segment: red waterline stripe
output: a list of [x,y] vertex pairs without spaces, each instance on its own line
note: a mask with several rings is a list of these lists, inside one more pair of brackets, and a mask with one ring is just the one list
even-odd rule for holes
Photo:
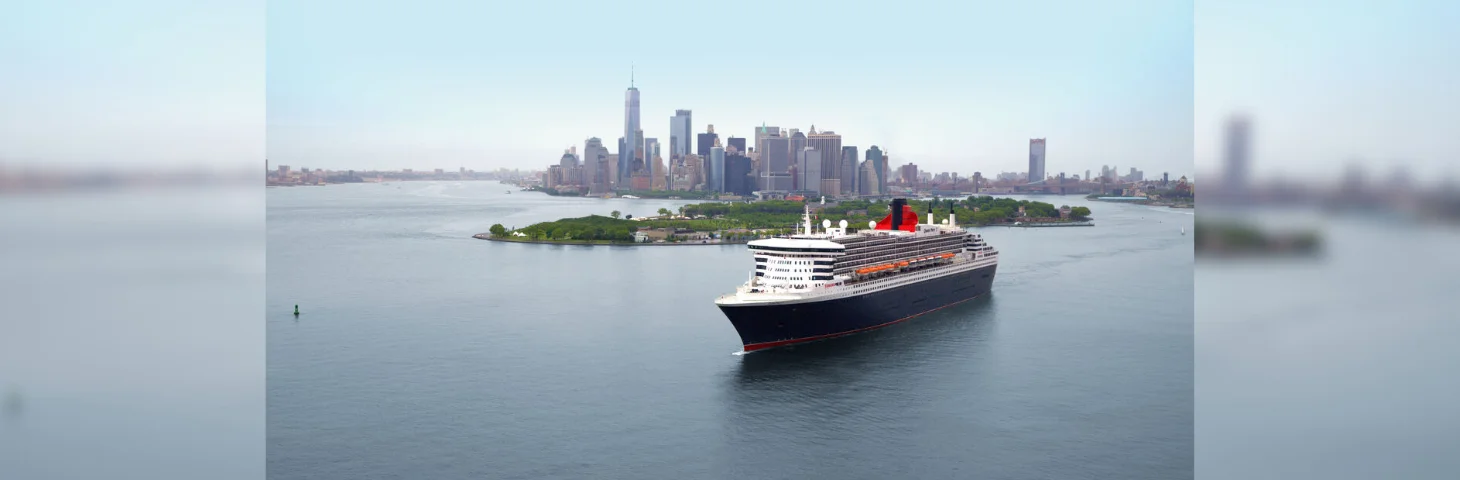
[[743,347],[743,351],[748,352],[787,345],[796,344],[844,336],[884,327],[905,321],[910,319],[969,301],[978,297],[976,296],[933,309],[896,320],[882,324],[862,328],[850,331],[803,338],[746,345]]

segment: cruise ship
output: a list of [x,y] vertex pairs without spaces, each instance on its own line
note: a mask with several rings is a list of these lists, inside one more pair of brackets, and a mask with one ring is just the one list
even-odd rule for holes
[[836,228],[824,219],[819,232],[815,232],[808,207],[796,235],[752,241],[747,245],[754,258],[754,268],[745,284],[714,301],[739,333],[745,352],[848,335],[887,326],[989,293],[996,274],[998,252],[981,237],[958,226],[951,211],[942,223],[935,222],[931,204],[924,223],[903,198],[891,202],[888,216],[880,222],[870,222],[867,229],[851,232],[843,219]]

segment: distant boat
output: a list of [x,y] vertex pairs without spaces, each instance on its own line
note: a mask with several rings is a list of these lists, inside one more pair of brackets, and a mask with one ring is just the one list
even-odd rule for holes
[[1183,235],[1185,234],[1184,227],[1185,226],[1181,227],[1181,235]]
[[510,194],[512,192],[509,190],[505,192],[508,193],[506,194]]

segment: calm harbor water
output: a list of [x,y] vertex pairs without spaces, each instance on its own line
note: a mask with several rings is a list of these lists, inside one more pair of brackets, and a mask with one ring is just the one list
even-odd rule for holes
[[1190,478],[1193,465],[1193,289],[1191,237],[1192,211],[1086,201],[1075,195],[1044,200],[1091,206],[1097,227],[980,230],[1003,254],[993,295],[888,328],[841,339],[738,356],[739,338],[711,301],[744,281],[752,264],[743,245],[651,248],[530,245],[470,239],[496,222],[510,226],[616,210],[639,215],[685,201],[561,198],[508,190],[497,182],[407,182],[268,189],[267,198],[268,472],[272,479],[452,478]]
[[1277,229],[1315,228],[1323,234],[1324,254],[1321,258],[1199,261],[1194,271],[1198,289],[1195,301],[1197,474],[1201,478],[1454,479],[1460,463],[1460,384],[1453,375],[1460,366],[1460,325],[1454,312],[1455,272],[1460,270],[1460,257],[1452,253],[1460,241],[1460,228],[1410,223],[1389,215],[1351,216],[1294,209],[1219,213],[1209,210],[1201,215],[1237,215]]

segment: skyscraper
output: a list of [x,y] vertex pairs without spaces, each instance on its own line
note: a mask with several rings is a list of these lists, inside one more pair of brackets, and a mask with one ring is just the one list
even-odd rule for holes
[[1029,153],[1028,182],[1033,183],[1042,181],[1046,179],[1045,171],[1045,139],[1030,139]]
[[716,192],[721,192],[725,191],[725,149],[717,142],[711,149],[709,165],[707,176],[707,181],[709,185],[709,190]]
[[681,159],[687,154],[693,151],[690,145],[692,140],[691,131],[692,114],[690,110],[679,109],[675,111],[675,116],[671,117],[670,139],[671,147],[671,153],[670,160],[676,160]]
[[753,181],[750,158],[742,154],[725,156],[724,192],[739,195],[748,195],[758,188]]
[[615,154],[614,174],[612,180],[615,188],[626,188],[629,184],[626,180],[630,175],[632,168],[632,155],[628,150],[626,139],[627,138],[631,141],[632,137],[623,137],[618,138],[618,148]]
[[761,176],[766,180],[759,188],[766,190],[787,190],[791,188],[789,171],[792,164],[789,149],[789,139],[778,136],[763,137],[759,149],[763,152],[760,157],[760,161],[762,168]]
[[1222,177],[1222,188],[1232,193],[1242,192],[1246,186],[1249,164],[1250,121],[1245,117],[1237,116],[1229,119],[1226,126],[1224,160],[1224,171]]
[[[632,166],[635,159],[643,156],[638,152],[642,145],[639,141],[641,133],[640,120],[640,94],[638,89],[633,86],[633,79],[631,70],[631,85],[627,90],[625,96],[625,138],[630,139],[626,143],[626,150],[621,149],[619,153],[620,157],[620,174],[624,178],[620,178],[620,183],[626,185],[630,183],[627,179],[633,170]],[[626,161],[629,168],[623,168]]]
[[[608,152],[599,138],[593,137],[586,140],[583,155],[583,161],[585,173],[585,182],[589,185],[592,192],[601,193],[607,190],[607,178],[600,178],[600,163],[607,160]],[[606,176],[606,171],[602,174]]]
[[796,189],[820,194],[824,193],[822,171],[822,156],[820,151],[813,147],[805,147],[798,153],[797,164],[797,171],[799,179]]
[[746,139],[741,137],[729,137],[725,143],[726,146],[733,146],[739,152],[743,154],[749,151],[747,149]]
[[859,177],[857,182],[859,187],[858,194],[873,196],[881,194],[878,183],[878,175],[876,171],[876,162],[870,159],[860,163],[859,172]]
[[796,159],[799,152],[801,152],[807,145],[807,137],[797,129],[791,129],[789,134],[787,137],[789,140],[788,146],[789,158]]
[[876,187],[873,191],[872,195],[880,195],[886,192],[886,178],[887,168],[885,162],[885,157],[877,145],[872,145],[866,152],[866,160],[871,163],[874,175],[869,180],[874,182]]
[[841,150],[841,187],[840,192],[856,195],[859,191],[857,182],[858,172],[858,150],[856,146],[843,146]]
[[836,195],[842,193],[842,161],[841,157],[842,137],[832,131],[817,132],[813,124],[808,139],[808,146],[819,150],[822,163],[819,170],[821,184],[816,188],[822,195]]
[[707,125],[707,132],[698,135],[698,140],[696,153],[703,157],[708,158],[710,154],[710,150],[717,142],[718,136],[714,131],[713,125]]

